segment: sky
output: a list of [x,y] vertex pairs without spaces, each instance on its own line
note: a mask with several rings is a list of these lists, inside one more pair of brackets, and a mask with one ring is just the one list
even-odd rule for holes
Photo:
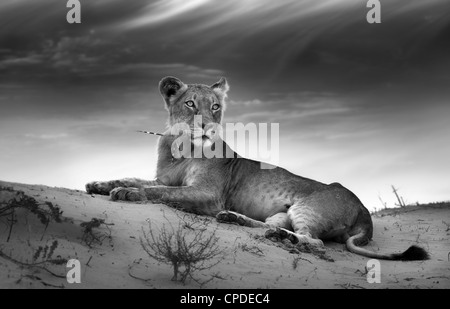
[[279,165],[294,173],[326,183],[339,182],[354,192],[370,210],[383,207],[380,198],[391,207],[396,201],[390,185],[395,185],[407,203],[450,200],[450,3],[446,0],[399,0],[381,1],[381,24],[370,24],[365,20],[368,9],[364,0],[304,0],[280,1],[258,0],[189,0],[131,1],[109,0],[81,1],[81,24],[68,24],[66,2],[59,0],[1,0],[0,5],[0,180],[81,189],[86,182],[130,177],[153,178],[156,165],[156,138],[134,132],[138,130],[164,131],[167,115],[157,84],[165,76],[175,76],[187,83],[213,84],[225,75],[231,87],[224,122],[263,123],[280,123]]

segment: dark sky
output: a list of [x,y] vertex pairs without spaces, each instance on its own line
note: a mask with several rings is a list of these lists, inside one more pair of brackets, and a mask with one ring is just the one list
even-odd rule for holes
[[222,76],[227,77],[231,87],[225,122],[280,123],[280,165],[295,173],[325,182],[339,181],[354,191],[369,208],[379,207],[378,195],[393,205],[393,195],[388,188],[394,183],[409,202],[421,202],[450,199],[450,142],[450,2],[446,0],[400,0],[382,1],[381,24],[368,24],[366,2],[361,0],[229,1],[192,0],[136,1],[103,0],[81,1],[82,23],[70,25],[66,21],[66,2],[58,0],[1,0],[0,6],[0,179],[13,181],[79,188],[87,181],[131,176],[152,178],[155,166],[155,141],[153,137],[136,134],[134,130],[163,131],[167,115],[157,89],[158,80],[167,75],[177,76],[187,83],[212,84]]

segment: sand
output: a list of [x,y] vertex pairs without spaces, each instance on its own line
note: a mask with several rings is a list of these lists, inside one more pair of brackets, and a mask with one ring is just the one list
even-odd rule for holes
[[[386,288],[450,288],[450,227],[450,204],[427,205],[385,210],[373,216],[375,230],[373,240],[367,247],[380,252],[397,252],[405,250],[410,244],[417,244],[427,249],[431,256],[430,260],[413,262],[380,261],[381,270],[380,283],[368,283],[366,266],[369,259],[348,252],[342,244],[326,243],[326,250],[322,254],[301,252],[282,244],[274,243],[264,238],[265,229],[252,229],[218,222],[214,219],[189,215],[165,205],[146,203],[111,202],[108,196],[91,195],[81,191],[43,186],[0,182],[0,186],[23,192],[40,203],[50,202],[62,210],[63,222],[50,222],[47,228],[34,214],[24,210],[17,210],[11,234],[6,217],[0,218],[0,288],[188,288],[232,288],[241,289],[252,288],[287,289],[308,288],[371,289]],[[156,232],[164,226],[168,226],[168,222],[177,228],[180,221],[187,234],[192,226],[197,229],[201,224],[207,233],[215,233],[218,238],[217,245],[224,253],[219,264],[210,269],[193,273],[198,282],[189,279],[184,283],[172,281],[173,271],[172,267],[149,257],[139,243],[144,231],[149,230],[149,222]],[[45,261],[44,252],[47,245],[47,254],[55,240],[57,245],[50,259],[59,260],[79,259],[81,266],[81,284],[69,284],[65,277],[70,268]],[[104,220],[104,224],[92,230],[97,240],[85,233],[86,226],[93,218]],[[0,203],[12,197],[4,191],[0,196]]]

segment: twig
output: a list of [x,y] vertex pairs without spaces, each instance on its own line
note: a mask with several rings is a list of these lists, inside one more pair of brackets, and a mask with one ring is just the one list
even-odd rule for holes
[[51,221],[47,221],[46,226],[45,224],[45,228],[41,237],[41,240],[42,242],[44,237],[50,222]]
[[47,287],[51,287],[65,289],[65,286],[64,285],[60,285],[60,286],[50,284],[43,281],[41,281],[42,284]]
[[0,250],[0,257],[1,257],[14,263],[22,266],[33,267],[39,266],[43,264],[49,263],[52,264],[61,265],[67,263],[67,260],[63,259],[51,259],[35,263],[26,263],[19,261],[15,259],[10,256],[6,255],[3,251]]
[[359,273],[362,275],[360,276],[365,276],[367,275],[369,271],[367,267],[366,266],[364,272],[358,269],[353,273],[357,274],[355,273]]
[[90,265],[89,264],[93,257],[94,256],[91,256],[88,261],[85,265],[85,266],[90,267]]
[[128,274],[130,277],[144,282],[147,283],[153,279],[146,279],[138,277],[132,274],[131,271],[134,265],[138,264],[140,264],[135,262],[137,261],[133,262],[133,265],[129,265],[128,270]]
[[306,259],[299,256],[298,256],[294,258],[292,265],[294,270],[297,269],[299,260],[302,260],[307,262],[311,264],[312,264],[312,262]]
[[337,285],[345,289],[351,289],[349,288],[355,289],[353,288],[361,289],[365,289],[367,288],[354,284],[349,283],[345,284],[339,284]]
[[259,248],[256,246],[250,246],[246,244],[240,244],[240,247],[242,251],[245,251],[250,253],[259,257],[264,256],[264,252]]
[[59,275],[54,273],[44,266],[41,265],[48,263],[52,264],[61,265],[67,263],[67,260],[63,259],[59,259],[53,260],[55,259],[47,260],[35,263],[25,263],[17,260],[7,255],[2,251],[0,249],[0,257],[1,257],[9,261],[21,266],[28,267],[35,267],[41,269],[58,278],[66,279],[66,276]]
[[43,270],[47,272],[55,277],[62,279],[66,279],[68,277],[65,275],[59,275],[55,273],[54,273],[47,268],[43,266],[34,266],[36,267]]
[[379,199],[385,210],[387,207],[387,203],[383,201],[380,195],[378,195],[378,199]]
[[219,275],[219,273],[215,273],[217,274],[213,274],[212,277],[222,280],[227,280],[227,279]]
[[14,217],[15,213],[14,208],[11,213],[11,217],[10,222],[9,231],[7,239],[7,242],[9,242],[11,237],[13,227],[15,222],[13,221],[15,221]]
[[398,206],[403,207],[405,207],[406,206],[403,200],[404,199],[400,197],[397,192],[399,190],[392,185],[393,192],[397,198],[398,202],[399,202]]

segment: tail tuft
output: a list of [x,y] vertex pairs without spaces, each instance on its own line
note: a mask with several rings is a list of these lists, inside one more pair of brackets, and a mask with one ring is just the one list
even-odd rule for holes
[[393,254],[392,257],[393,260],[408,261],[423,260],[427,260],[429,259],[429,255],[426,250],[420,247],[414,245],[410,247],[405,251],[405,252],[397,254]]

